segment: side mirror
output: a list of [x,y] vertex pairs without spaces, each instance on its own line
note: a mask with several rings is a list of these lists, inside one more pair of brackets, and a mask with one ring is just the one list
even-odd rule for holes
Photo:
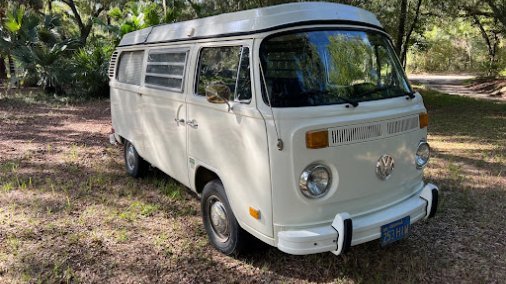
[[228,99],[232,95],[231,91],[229,87],[223,83],[212,83],[205,87],[205,92],[207,99],[208,102],[215,104],[227,104],[228,108],[229,112],[232,108],[230,104]]

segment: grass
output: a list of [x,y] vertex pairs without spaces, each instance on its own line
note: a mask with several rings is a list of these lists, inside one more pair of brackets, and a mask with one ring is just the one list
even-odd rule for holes
[[233,282],[317,282],[358,283],[465,282],[469,283],[500,282],[506,278],[506,237],[504,232],[506,211],[506,104],[447,95],[428,90],[421,89],[430,117],[429,138],[434,154],[425,173],[425,180],[438,184],[441,189],[440,211],[435,219],[415,225],[409,238],[388,248],[382,248],[375,242],[353,247],[348,254],[337,257],[329,253],[305,256],[290,256],[270,247],[252,244],[252,252],[237,258],[227,257],[216,252],[208,243],[201,221],[199,199],[183,186],[156,170],[143,179],[136,180],[125,175],[121,148],[107,145],[107,135],[111,126],[107,101],[74,102],[30,93],[2,95],[0,101],[0,283],[69,283]]

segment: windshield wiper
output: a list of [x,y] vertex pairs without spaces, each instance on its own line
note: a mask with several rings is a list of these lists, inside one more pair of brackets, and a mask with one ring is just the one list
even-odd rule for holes
[[359,104],[359,102],[351,100],[347,98],[338,96],[338,98],[344,101],[354,107],[354,108],[358,106]]
[[407,95],[409,99],[414,99],[416,97],[415,94],[417,92],[411,91],[407,92],[404,94]]
[[[359,95],[360,96],[364,97],[365,96],[370,95],[374,93],[386,90],[394,86],[382,86],[364,92]],[[411,91],[407,91],[409,92],[405,92],[404,95],[408,96],[409,99],[414,99],[415,97],[415,92]]]
[[[300,93],[300,95],[312,95],[321,94],[326,95],[331,94],[331,91],[327,90],[320,90],[312,89]],[[336,96],[337,98],[354,107],[354,108],[358,106],[360,104],[357,102],[344,97],[338,96]]]

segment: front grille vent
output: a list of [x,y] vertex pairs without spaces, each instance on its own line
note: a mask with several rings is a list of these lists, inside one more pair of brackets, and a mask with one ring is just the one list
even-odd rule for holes
[[373,124],[371,125],[359,126],[355,127],[351,127],[328,129],[331,135],[331,139],[332,145],[345,144],[353,142],[358,142],[368,140],[377,137],[381,137],[381,124]]
[[335,146],[356,143],[392,136],[419,129],[419,117],[418,115],[412,116],[368,124],[330,128],[328,129],[329,133],[329,146]]
[[403,132],[414,129],[419,127],[419,117],[417,116],[413,117],[394,121],[391,121],[387,123],[387,133],[390,134],[395,134]]
[[119,54],[118,51],[116,51],[112,54],[111,59],[109,64],[108,75],[110,79],[111,77],[111,79],[115,77],[116,63],[117,63],[118,55]]

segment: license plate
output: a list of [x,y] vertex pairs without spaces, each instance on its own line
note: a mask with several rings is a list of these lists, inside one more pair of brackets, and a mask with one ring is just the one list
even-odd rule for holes
[[381,245],[384,246],[388,245],[394,242],[402,239],[408,236],[409,232],[410,224],[410,215],[401,219],[385,225],[381,226]]

